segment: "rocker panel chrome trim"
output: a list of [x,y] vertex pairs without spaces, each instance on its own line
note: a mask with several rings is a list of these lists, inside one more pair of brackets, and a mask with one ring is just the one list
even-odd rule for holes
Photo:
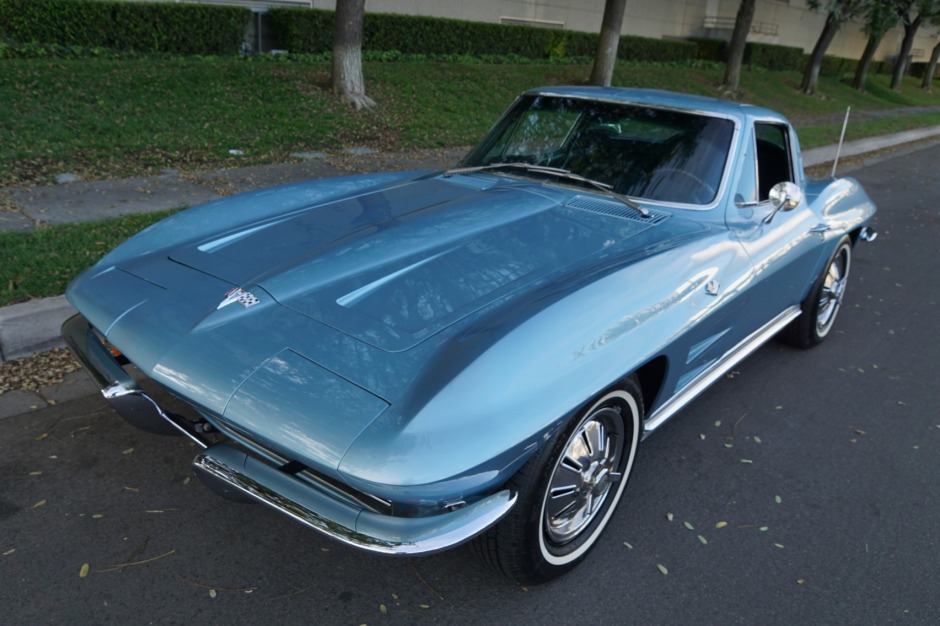
[[793,305],[736,345],[711,366],[690,382],[685,387],[666,402],[647,419],[644,426],[643,439],[647,437],[733,367],[755,351],[801,314],[801,307]]

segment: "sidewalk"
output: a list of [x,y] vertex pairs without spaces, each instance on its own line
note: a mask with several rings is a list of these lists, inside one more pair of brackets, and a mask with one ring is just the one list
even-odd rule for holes
[[[108,218],[130,213],[140,213],[191,206],[239,192],[305,180],[372,171],[426,169],[438,170],[453,166],[465,153],[458,148],[397,153],[381,153],[366,149],[351,148],[336,154],[314,153],[295,155],[299,162],[189,173],[168,170],[157,176],[101,181],[81,181],[31,188],[0,189],[0,231],[27,231],[44,224],[58,224]],[[64,345],[59,334],[60,323],[75,312],[62,295],[0,308],[0,362],[23,358],[39,352]],[[940,126],[845,143],[840,158],[858,157],[894,147],[940,138]],[[820,166],[834,159],[836,145],[803,151],[804,167],[811,168]]]
[[[402,153],[381,153],[367,149],[352,148],[336,154],[318,153],[297,153],[298,162],[187,173],[169,169],[156,176],[97,181],[78,181],[41,187],[0,189],[0,231],[27,231],[44,224],[52,225],[116,217],[124,214],[150,212],[192,206],[236,193],[306,180],[376,171],[426,169],[441,169],[453,166],[465,153],[459,149],[428,150]],[[62,174],[63,179],[69,179],[69,174]]]
[[[28,231],[40,226],[110,218],[125,214],[150,212],[191,206],[236,193],[300,181],[367,172],[393,170],[444,169],[457,163],[466,151],[458,149],[427,150],[403,153],[381,153],[365,149],[348,149],[337,154],[314,153],[297,155],[299,162],[189,173],[168,170],[157,176],[97,181],[80,181],[30,188],[0,189],[0,231]],[[59,333],[60,324],[75,312],[62,295],[0,308],[0,362],[22,358],[44,350],[64,346]]]

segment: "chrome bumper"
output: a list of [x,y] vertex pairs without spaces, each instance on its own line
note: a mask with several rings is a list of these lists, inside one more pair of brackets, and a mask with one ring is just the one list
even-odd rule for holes
[[499,521],[515,503],[516,495],[504,490],[458,510],[427,517],[406,518],[383,515],[337,500],[266,463],[226,444],[215,444],[196,456],[194,464],[211,481],[219,481],[222,488],[233,487],[246,495],[287,515],[307,526],[355,547],[369,551],[389,554],[412,555],[433,553],[455,546],[470,539]]
[[183,434],[205,449],[209,444],[194,427],[191,422],[180,416],[164,411],[153,398],[148,395],[102,343],[86,319],[80,313],[65,321],[62,326],[63,337],[86,371],[99,387],[103,396],[115,411],[131,424],[143,430],[160,434]]
[[100,340],[84,317],[76,314],[62,325],[65,340],[115,411],[133,425],[152,432],[180,432],[205,449],[194,459],[194,466],[213,489],[221,493],[243,494],[289,516],[307,526],[349,545],[372,552],[402,555],[429,554],[453,547],[476,536],[500,520],[515,504],[516,494],[506,489],[457,510],[426,517],[398,517],[380,514],[338,498],[316,486],[226,443],[211,443],[185,418],[164,410],[134,380]]

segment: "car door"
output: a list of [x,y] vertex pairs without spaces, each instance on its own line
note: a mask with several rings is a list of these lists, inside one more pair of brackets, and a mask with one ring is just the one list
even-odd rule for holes
[[800,162],[796,157],[797,143],[790,125],[777,121],[758,121],[754,122],[745,141],[744,163],[733,200],[727,207],[726,222],[732,234],[744,249],[751,263],[750,276],[742,295],[744,299],[745,325],[757,327],[794,305],[798,305],[805,296],[817,272],[822,254],[822,234],[815,231],[822,221],[804,198],[792,211],[776,210],[769,199],[770,191],[775,184],[786,181],[793,182],[803,189],[804,183]]

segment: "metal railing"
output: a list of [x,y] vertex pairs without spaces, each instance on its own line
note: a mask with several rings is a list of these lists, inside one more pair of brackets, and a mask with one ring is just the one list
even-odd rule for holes
[[565,26],[565,22],[561,21],[547,20],[528,18],[505,16],[500,16],[500,24],[522,25],[540,27],[544,28],[563,29]]
[[[732,17],[705,16],[703,26],[706,29],[731,30],[734,28],[736,19]],[[750,32],[757,34],[773,36],[778,36],[779,25],[775,23],[759,21],[753,21],[750,27]]]
[[236,6],[251,8],[268,8],[295,7],[314,8],[314,0],[127,0],[138,2],[154,2],[158,1],[163,2],[171,1],[177,3],[184,2],[188,3]]

